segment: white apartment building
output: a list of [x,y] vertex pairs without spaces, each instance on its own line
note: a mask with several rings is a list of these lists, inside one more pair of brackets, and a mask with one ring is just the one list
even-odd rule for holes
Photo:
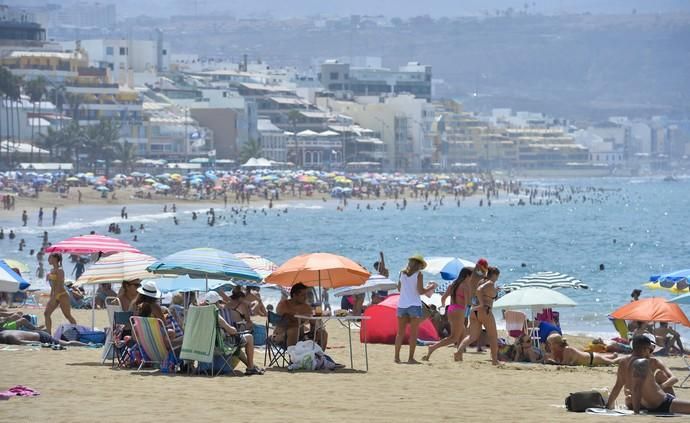
[[259,138],[262,151],[262,156],[270,160],[280,162],[288,162],[288,152],[287,148],[289,135],[275,125],[268,119],[258,119],[257,127],[259,134]]

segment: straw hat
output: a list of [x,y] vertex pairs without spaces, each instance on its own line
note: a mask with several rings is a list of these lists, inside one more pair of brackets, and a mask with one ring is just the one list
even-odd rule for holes
[[427,267],[427,264],[422,255],[418,254],[417,254],[408,258],[408,260],[413,260],[418,261],[422,265],[421,269],[423,269]]
[[155,281],[144,281],[141,285],[137,290],[138,293],[142,295],[158,299],[162,297],[162,293],[157,287]]

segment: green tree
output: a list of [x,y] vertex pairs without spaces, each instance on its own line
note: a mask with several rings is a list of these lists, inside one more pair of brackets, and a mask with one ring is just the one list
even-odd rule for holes
[[297,123],[302,121],[302,115],[298,109],[291,109],[288,113],[288,121],[292,124],[293,130],[293,136],[295,143],[295,147],[299,153],[299,157],[297,157],[296,164],[302,167],[304,166],[303,156],[304,156],[302,149],[298,143],[297,134]]
[[247,143],[246,143],[241,147],[240,158],[241,162],[244,163],[252,157],[257,158],[261,157],[262,151],[261,145],[259,141],[252,138],[250,138]]
[[131,170],[132,166],[136,159],[137,151],[136,145],[133,144],[125,140],[123,143],[116,142],[113,146],[113,156],[115,160],[120,160],[123,173],[127,173]]
[[[40,103],[46,93],[46,80],[41,75],[38,78],[27,81],[24,85],[25,92],[29,97],[33,110],[32,110],[34,117],[36,116],[37,102],[38,104],[38,113],[39,135],[41,131],[40,124],[41,120],[40,117],[41,113],[40,108]],[[31,144],[30,161],[33,162],[33,147],[36,141],[34,129],[34,125],[31,125]]]
[[109,119],[102,119],[98,124],[89,126],[85,132],[87,141],[86,146],[90,161],[95,164],[97,160],[103,160],[105,163],[105,176],[109,177],[110,164],[113,159],[114,151],[114,146],[120,138],[119,127],[116,121]]
[[65,132],[64,130],[54,129],[48,126],[46,134],[40,134],[40,140],[39,145],[49,151],[49,157],[52,161],[57,148],[63,144],[62,138],[63,139]]

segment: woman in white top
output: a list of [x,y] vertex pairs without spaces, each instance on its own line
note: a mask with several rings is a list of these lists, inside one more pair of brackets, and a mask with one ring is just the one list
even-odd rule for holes
[[423,277],[420,271],[426,267],[426,263],[421,255],[417,255],[409,258],[407,268],[401,272],[398,284],[398,289],[400,294],[397,312],[398,327],[395,342],[395,362],[400,364],[400,351],[405,334],[406,328],[409,323],[410,327],[409,342],[409,353],[408,364],[414,364],[418,363],[414,358],[414,354],[416,346],[418,328],[423,319],[421,295],[425,295],[431,292],[436,288],[436,284],[432,283],[425,287],[423,281]]

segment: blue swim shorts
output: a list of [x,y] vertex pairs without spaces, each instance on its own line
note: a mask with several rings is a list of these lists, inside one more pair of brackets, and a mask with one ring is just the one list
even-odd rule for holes
[[422,306],[409,306],[411,307],[402,308],[398,307],[397,310],[397,316],[400,317],[423,318]]

